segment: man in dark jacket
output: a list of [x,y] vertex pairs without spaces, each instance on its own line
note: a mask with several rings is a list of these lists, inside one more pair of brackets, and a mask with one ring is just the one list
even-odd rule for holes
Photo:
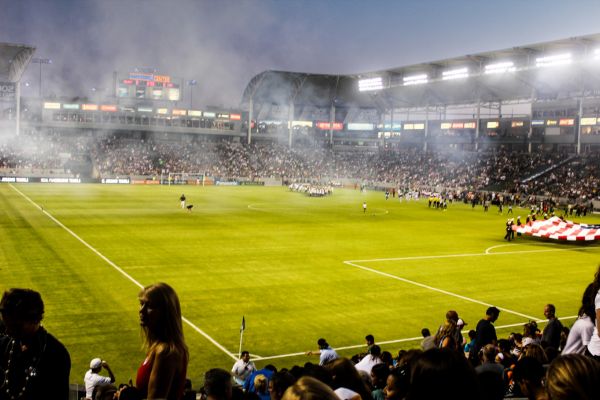
[[67,349],[40,325],[44,312],[44,304],[39,293],[29,289],[16,289],[12,288],[4,293],[0,302],[0,312],[6,329],[5,336],[0,336],[0,400],[11,399],[22,399],[29,400],[47,398],[68,400],[69,395],[69,377],[71,362]]

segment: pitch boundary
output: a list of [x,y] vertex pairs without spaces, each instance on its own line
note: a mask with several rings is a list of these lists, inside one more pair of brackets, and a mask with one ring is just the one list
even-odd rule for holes
[[[485,253],[462,254],[435,256],[425,256],[394,258],[343,261],[343,263],[365,270],[383,275],[432,290],[481,304],[488,305],[488,304],[440,289],[389,274],[370,268],[359,265],[354,263],[361,262],[396,261],[409,260],[460,257],[527,253],[557,251],[570,251],[574,249],[562,249],[540,250],[506,252],[498,253],[488,253],[488,250],[506,245],[501,245],[488,248]],[[69,228],[9,182],[9,186],[21,196],[44,214],[51,220],[104,261],[110,266],[139,288],[145,287],[120,267],[84,240]],[[235,361],[239,360],[234,352],[231,352],[209,335],[184,316],[182,314],[182,320],[190,327],[205,338],[220,350]],[[304,352],[293,353],[268,356],[254,355],[253,361],[278,359],[304,355]],[[407,342],[421,340],[421,336],[377,342],[380,344],[389,344]],[[537,322],[543,322],[546,320],[538,320],[534,317],[499,307],[499,309],[532,320],[537,320]],[[344,350],[364,347],[364,344],[339,347],[335,350]],[[500,329],[522,325],[522,323],[498,326],[495,329]],[[577,316],[561,317],[561,319],[565,320],[577,318]],[[257,208],[252,208],[248,204],[248,208],[258,211],[264,211]],[[387,214],[390,211],[385,210]],[[463,333],[469,332],[465,330]]]

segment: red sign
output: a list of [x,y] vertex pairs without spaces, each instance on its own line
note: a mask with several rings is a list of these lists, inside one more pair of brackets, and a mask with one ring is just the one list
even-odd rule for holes
[[573,120],[575,119],[568,118],[566,119],[560,119],[559,121],[559,125],[562,126],[573,126],[575,121]]
[[239,114],[230,114],[230,119],[233,120],[241,120],[241,115]]
[[333,122],[332,124],[328,122],[317,122],[316,125],[317,129],[324,130],[342,130],[343,128],[343,123],[339,122]]

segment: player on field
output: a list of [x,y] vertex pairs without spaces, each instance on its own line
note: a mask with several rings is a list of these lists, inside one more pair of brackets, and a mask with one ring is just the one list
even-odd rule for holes
[[186,198],[184,194],[183,193],[180,197],[180,202],[182,210],[183,209],[186,207]]

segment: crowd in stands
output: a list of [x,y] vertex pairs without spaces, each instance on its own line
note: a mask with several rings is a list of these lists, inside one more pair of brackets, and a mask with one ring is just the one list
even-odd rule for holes
[[[51,130],[43,133],[37,131],[27,132],[17,138],[0,141],[0,170],[16,173],[15,171],[58,170],[69,172],[67,161],[89,161],[97,177],[132,176],[158,176],[165,173],[183,173],[227,178],[280,179],[286,182],[329,182],[347,179],[369,185],[384,184],[403,190],[437,191],[450,190],[472,191],[489,190],[530,195],[542,195],[587,200],[598,198],[598,186],[600,182],[600,155],[596,153],[576,158],[572,161],[552,169],[568,156],[559,152],[518,153],[501,149],[491,152],[428,152],[413,149],[399,150],[382,149],[377,152],[341,151],[313,146],[292,148],[274,143],[253,144],[249,145],[228,141],[209,141],[193,139],[170,141],[147,138],[142,135],[68,136]],[[526,183],[521,182],[531,176],[537,176]],[[549,168],[547,173],[535,175]]]

